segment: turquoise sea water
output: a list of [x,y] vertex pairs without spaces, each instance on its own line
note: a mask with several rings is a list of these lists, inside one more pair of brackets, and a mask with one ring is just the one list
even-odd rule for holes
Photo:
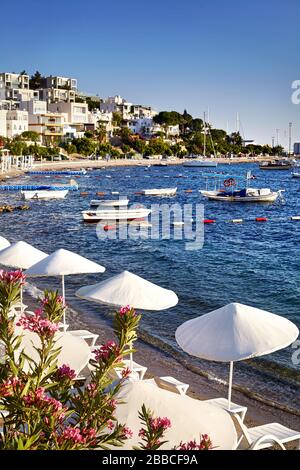
[[[202,173],[213,170],[177,166],[161,167],[126,167],[94,170],[77,179],[81,191],[89,191],[89,197],[81,197],[79,192],[70,192],[64,201],[35,201],[30,203],[31,211],[0,214],[0,233],[13,241],[24,240],[49,253],[61,247],[75,251],[106,266],[107,270],[103,275],[73,276],[67,279],[67,293],[71,303],[88,311],[91,316],[109,321],[109,311],[106,307],[76,300],[73,291],[82,286],[105,279],[125,269],[140,275],[153,282],[176,291],[180,300],[177,306],[167,311],[159,312],[148,312],[143,315],[141,334],[146,341],[176,356],[199,372],[205,371],[216,377],[225,378],[227,374],[227,366],[189,358],[180,351],[174,339],[174,331],[183,321],[208,312],[231,302],[241,302],[285,316],[300,326],[300,278],[299,257],[300,221],[290,221],[289,216],[300,215],[300,180],[291,178],[290,171],[262,171],[254,164],[220,165],[215,171],[244,175],[249,169],[258,179],[251,181],[251,186],[285,190],[286,204],[234,204],[204,201],[197,190],[206,188]],[[205,217],[225,221],[205,226],[204,245],[201,250],[189,251],[185,250],[185,241],[140,239],[136,240],[97,240],[96,225],[83,225],[80,211],[89,208],[89,200],[96,198],[95,191],[118,191],[123,195],[128,195],[130,202],[149,206],[153,203],[205,203]],[[292,363],[292,347],[263,358],[238,364],[235,368],[235,384],[300,411],[299,400],[299,365]],[[144,188],[169,187],[178,187],[177,196],[171,199],[139,196],[133,193]],[[28,177],[24,176],[15,181],[22,182],[66,182],[65,178]],[[20,204],[20,195],[15,193],[0,193],[0,203]],[[229,224],[225,220],[243,218],[251,219],[264,216],[274,219],[261,223],[251,221],[241,224]],[[57,279],[35,281],[40,285],[59,286]],[[186,193],[185,189],[193,189],[193,193]]]

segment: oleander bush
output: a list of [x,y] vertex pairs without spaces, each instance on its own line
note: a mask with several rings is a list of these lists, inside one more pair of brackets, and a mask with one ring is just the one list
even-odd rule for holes
[[[57,344],[59,325],[63,317],[65,307],[64,300],[58,293],[45,291],[39,308],[32,314],[17,314],[13,307],[20,301],[20,290],[25,281],[23,273],[19,271],[8,272],[0,271],[0,428],[0,449],[13,450],[54,450],[105,449],[121,445],[132,436],[132,431],[126,427],[126,423],[118,423],[114,415],[118,402],[117,395],[124,381],[131,374],[122,361],[133,351],[133,345],[137,337],[136,331],[141,317],[129,306],[121,308],[115,315],[114,333],[117,339],[95,348],[91,361],[91,377],[84,387],[76,378],[75,372],[66,363],[58,367],[58,359],[61,349]],[[156,417],[143,406],[139,414],[141,421],[139,449],[159,449],[164,442],[164,433],[172,425],[168,419]],[[27,355],[22,346],[22,339],[26,331],[37,334],[37,339],[34,343],[35,359]],[[208,436],[201,436],[199,443],[180,443],[177,449],[208,449],[212,447]],[[122,378],[117,382],[113,373],[116,368],[122,368]]]

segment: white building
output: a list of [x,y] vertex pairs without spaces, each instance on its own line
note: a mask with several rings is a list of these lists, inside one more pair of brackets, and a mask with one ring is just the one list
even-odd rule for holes
[[49,111],[57,113],[63,113],[67,115],[67,122],[72,125],[81,125],[88,124],[89,120],[88,115],[88,105],[85,103],[61,102],[51,103],[48,107]]
[[16,100],[19,92],[21,90],[29,89],[29,75],[25,75],[10,73],[2,72],[4,73],[0,73],[0,100]]
[[53,88],[44,88],[39,90],[40,94],[40,99],[48,102],[49,103],[57,103],[62,101],[67,102],[75,102],[75,97],[76,95],[74,90],[65,89]]
[[[20,101],[20,105],[19,106],[21,110],[25,110],[30,114],[45,114],[47,111],[47,103],[46,101],[38,100],[32,100],[28,101]],[[30,117],[29,120],[30,122]]]
[[12,138],[23,133],[23,132],[28,131],[28,113],[27,111],[15,110],[8,110],[6,116],[7,132],[7,136],[8,138]]
[[7,137],[7,121],[6,117],[7,113],[7,110],[3,109],[0,109],[0,136],[3,137]]
[[121,114],[123,119],[130,119],[131,117],[131,113],[132,103],[128,102],[120,96],[116,95],[117,96],[111,96],[109,97],[101,103],[100,104],[100,111],[104,113],[110,113],[117,112]]
[[88,120],[89,124],[93,125],[95,130],[100,127],[99,126],[99,125],[103,125],[107,134],[107,137],[111,137],[113,134],[113,126],[112,122],[113,120],[113,116],[112,112],[108,113],[101,112],[100,110],[95,110],[88,113]]
[[77,91],[77,79],[67,77],[53,76],[51,75],[45,78],[45,88],[49,88],[62,89]]

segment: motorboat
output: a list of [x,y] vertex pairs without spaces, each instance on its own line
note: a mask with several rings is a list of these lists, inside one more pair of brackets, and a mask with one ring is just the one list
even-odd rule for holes
[[259,168],[262,170],[287,170],[291,169],[294,165],[295,164],[291,161],[287,160],[280,160],[282,161],[277,161],[263,162],[259,164]]
[[300,178],[300,173],[298,172],[293,172],[292,175],[293,178]]
[[214,191],[201,190],[199,191],[202,195],[210,200],[218,201],[233,202],[274,202],[280,195],[281,197],[282,190],[277,191],[273,191],[269,188],[260,188],[262,189],[254,188],[243,188],[245,189],[228,191],[224,190],[212,190]]
[[189,161],[183,163],[183,166],[186,167],[202,167],[200,168],[207,167],[217,167],[218,163],[212,160],[208,160],[197,159]]
[[128,205],[129,201],[128,199],[118,199],[114,200],[91,200],[90,203],[90,207],[123,207]]
[[173,196],[175,195],[177,191],[177,187],[173,188],[169,188],[153,189],[146,189],[141,191],[142,196],[143,195],[150,196]]
[[150,214],[151,210],[146,208],[140,208],[124,209],[126,208],[115,209],[113,208],[101,209],[93,211],[82,211],[82,214],[84,222],[88,222],[113,221],[128,221],[145,218]]
[[52,190],[48,189],[50,190],[27,190],[21,191],[21,192],[23,199],[28,200],[35,200],[56,199],[64,199],[68,193],[68,190]]
[[[269,188],[255,188],[249,187],[249,181],[253,180],[253,176],[249,170],[245,176],[240,175],[218,174],[209,173],[201,175],[206,179],[206,189],[198,191],[209,200],[217,201],[234,202],[253,202],[257,203],[262,202],[273,202],[280,198],[283,202],[283,198],[282,194],[283,190],[273,191]],[[210,191],[208,187],[209,181],[213,181],[214,185],[214,189]]]

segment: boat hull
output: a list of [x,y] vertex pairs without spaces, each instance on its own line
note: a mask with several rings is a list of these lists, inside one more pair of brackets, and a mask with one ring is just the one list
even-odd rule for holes
[[23,199],[28,200],[36,200],[55,199],[63,199],[67,196],[68,190],[37,190],[35,191],[21,191],[21,192]]
[[90,207],[100,207],[98,206],[105,207],[123,207],[128,205],[129,201],[128,199],[121,199],[119,200],[91,200],[90,205]]
[[279,196],[280,192],[270,192],[272,193],[266,195],[252,196],[223,196],[219,194],[217,194],[213,191],[200,191],[201,194],[210,200],[216,201],[233,202],[247,203],[270,202],[275,202],[276,200]]
[[177,187],[175,188],[156,189],[142,190],[141,193],[142,195],[151,196],[173,196],[175,195],[177,191]]
[[150,209],[131,209],[127,210],[110,210],[88,211],[83,211],[82,214],[84,222],[90,223],[104,221],[130,221],[147,217],[151,211]]

